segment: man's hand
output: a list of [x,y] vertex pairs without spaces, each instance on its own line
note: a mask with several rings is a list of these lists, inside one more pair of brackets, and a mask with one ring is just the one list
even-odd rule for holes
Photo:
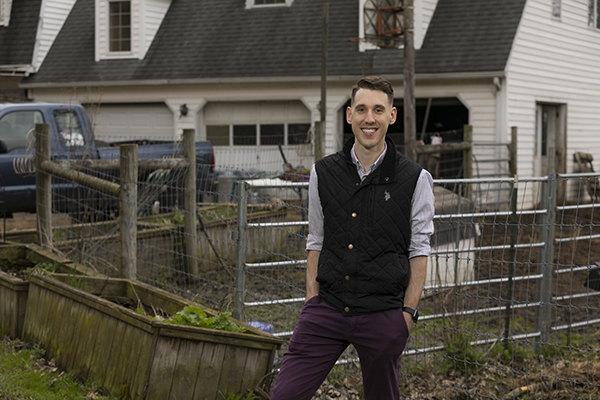
[[410,333],[414,324],[413,318],[411,314],[407,312],[403,312],[403,316],[404,316],[409,333]]

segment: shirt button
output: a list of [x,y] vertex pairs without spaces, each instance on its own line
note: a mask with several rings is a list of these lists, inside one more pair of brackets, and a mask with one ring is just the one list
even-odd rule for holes
[[345,278],[345,280],[350,280],[350,276],[348,275],[346,275]]
[[354,218],[356,218],[357,217],[357,213],[354,212],[350,215]]
[[348,249],[352,249],[355,247],[351,244],[349,244],[348,247]]
[[349,312],[350,311],[349,307],[345,307],[344,310],[345,312]]

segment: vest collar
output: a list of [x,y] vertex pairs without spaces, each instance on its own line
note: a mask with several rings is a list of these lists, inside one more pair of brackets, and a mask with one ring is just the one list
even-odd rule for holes
[[[382,184],[395,182],[396,178],[396,168],[395,170],[397,152],[395,144],[392,139],[386,136],[385,140],[387,145],[387,150],[382,162],[371,174],[379,173],[378,175],[373,177],[375,183]],[[357,166],[353,163],[351,155],[351,150],[355,142],[355,138],[353,137],[346,141],[342,150],[343,156],[347,163],[350,164],[355,171]]]

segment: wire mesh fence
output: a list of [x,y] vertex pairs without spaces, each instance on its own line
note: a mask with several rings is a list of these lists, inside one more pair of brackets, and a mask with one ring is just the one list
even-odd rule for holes
[[[600,266],[600,229],[596,208],[598,174],[570,174],[517,180],[513,178],[435,179],[436,206],[435,227],[425,289],[419,308],[421,315],[402,360],[401,383],[402,398],[435,399],[600,398]],[[304,302],[307,223],[307,174],[295,172],[276,174],[221,167],[220,173],[209,178],[205,165],[184,165],[169,169],[139,169],[136,182],[136,278],[217,309],[233,311],[238,318],[288,340]],[[69,182],[56,175],[53,179],[52,201],[53,215],[69,215],[73,224],[52,229],[54,250],[98,273],[119,277],[123,273],[122,196]],[[360,369],[355,351],[349,348],[332,372],[316,398],[362,398]],[[123,186],[118,170],[90,168],[79,164],[77,171]],[[211,181],[200,190],[186,187],[184,178],[191,167]],[[191,214],[184,203],[185,191],[194,190],[196,203]],[[195,252],[190,254],[190,234],[196,243]],[[186,228],[192,219],[194,232]],[[489,206],[502,201],[505,207]]]

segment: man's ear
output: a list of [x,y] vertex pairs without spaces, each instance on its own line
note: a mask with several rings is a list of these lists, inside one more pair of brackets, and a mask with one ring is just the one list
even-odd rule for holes
[[391,118],[390,125],[395,123],[396,121],[397,115],[397,111],[396,107],[392,107],[391,112]]
[[351,124],[352,109],[351,106],[348,106],[346,110],[346,118],[348,123]]

